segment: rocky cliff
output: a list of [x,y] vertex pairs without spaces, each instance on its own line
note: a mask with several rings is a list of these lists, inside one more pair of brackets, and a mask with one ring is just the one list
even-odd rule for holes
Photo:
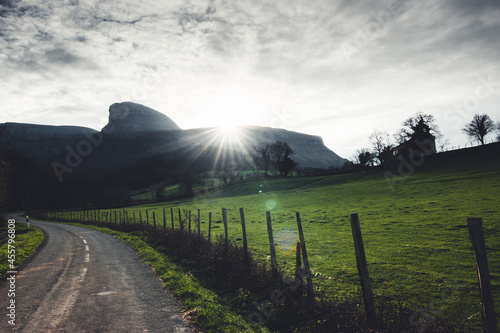
[[102,132],[109,133],[113,132],[118,133],[149,132],[175,130],[180,130],[176,123],[164,114],[143,105],[130,102],[124,102],[120,103],[115,103],[109,107],[109,122],[102,130]]

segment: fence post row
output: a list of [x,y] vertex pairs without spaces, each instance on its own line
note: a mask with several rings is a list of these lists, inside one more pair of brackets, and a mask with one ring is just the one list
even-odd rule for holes
[[[494,304],[493,293],[487,259],[484,235],[481,218],[467,218],[469,234],[475,257],[479,287],[482,305],[482,319],[483,331],[497,333],[497,322]],[[352,213],[350,217],[357,267],[363,294],[363,298],[368,321],[373,324],[377,323],[376,310],[368,270],[358,213]],[[107,222],[112,223],[112,215],[114,210],[114,219],[115,225],[124,223],[128,225],[128,211],[123,209],[123,221],[122,217],[122,210],[119,210],[119,220],[116,209],[103,212],[96,210],[85,209],[78,211],[57,211],[46,215],[59,220],[79,220],[87,222]],[[296,244],[296,253],[295,276],[296,281],[302,283],[301,262],[301,252],[307,285],[307,295],[310,300],[313,296],[312,278],[307,253],[300,213],[296,211],[296,217],[299,236],[299,240]],[[271,266],[273,277],[278,278],[278,269],[275,245],[273,236],[271,212],[266,210],[266,218],[271,258]],[[249,258],[244,208],[239,208],[242,229],[244,261],[247,266]],[[222,214],[224,226],[226,250],[228,245],[228,232],[227,209],[222,207]],[[211,243],[212,217],[212,212],[209,212],[208,231],[208,242]],[[197,226],[198,230],[198,236],[201,237],[201,212],[198,208]],[[184,222],[181,216],[181,211],[179,207],[178,212],[179,216],[180,230],[184,230]],[[166,231],[166,211],[164,207],[163,212],[163,227]],[[170,210],[171,215],[172,231],[174,228],[174,215],[172,206]],[[189,231],[191,233],[191,211],[188,211]],[[156,223],[155,212],[153,209],[153,223],[156,231]],[[142,211],[139,209],[139,222],[142,226]],[[149,226],[149,213],[146,209],[146,222]],[[136,222],[136,215],[133,211],[134,226]]]
[[483,331],[495,333],[497,332],[497,326],[492,288],[487,260],[484,236],[481,218],[467,218],[469,234],[471,241],[475,256],[480,293],[482,304],[482,317]]
[[365,252],[362,238],[358,214],[354,213],[350,215],[351,219],[351,225],[354,243],[356,259],[363,295],[368,321],[372,323],[376,323],[376,314],[373,296],[368,271]]

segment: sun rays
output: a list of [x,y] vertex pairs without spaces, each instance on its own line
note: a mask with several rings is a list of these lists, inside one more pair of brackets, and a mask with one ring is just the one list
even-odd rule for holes
[[222,127],[207,128],[194,131],[185,139],[192,143],[198,143],[192,147],[191,157],[187,167],[195,167],[202,155],[209,156],[212,163],[210,167],[211,171],[222,171],[232,169],[236,166],[241,166],[242,163],[252,163],[249,152],[256,143],[256,139],[249,135],[249,133],[244,127],[238,126],[220,126]]

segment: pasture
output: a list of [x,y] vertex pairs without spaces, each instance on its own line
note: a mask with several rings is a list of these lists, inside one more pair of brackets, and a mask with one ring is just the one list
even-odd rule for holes
[[[140,211],[144,224],[147,210],[150,225],[154,211],[158,229],[163,227],[163,208],[166,213],[166,226],[171,227],[170,209],[173,208],[175,228],[179,227],[178,208],[184,219],[186,211],[191,211],[193,233],[196,229],[197,210],[201,210],[201,229],[204,236],[208,235],[208,213],[212,212],[212,239],[224,234],[221,208],[227,208],[229,239],[237,244],[241,243],[240,207],[244,207],[249,247],[256,257],[269,261],[269,247],[266,224],[266,210],[271,212],[279,269],[292,274],[295,261],[295,247],[298,237],[295,213],[300,212],[303,224],[310,265],[314,275],[313,284],[317,292],[328,297],[343,299],[361,298],[349,216],[352,212],[359,214],[369,271],[376,302],[402,302],[415,309],[423,316],[469,318],[471,326],[476,326],[480,321],[480,302],[474,257],[466,223],[467,217],[482,217],[495,301],[498,310],[500,297],[500,172],[496,159],[460,164],[424,165],[392,185],[381,171],[367,171],[353,174],[283,179],[274,179],[236,183],[222,190],[198,194],[191,198],[177,201],[126,208],[129,224],[134,213],[138,224]],[[101,210],[99,215],[104,216],[111,210]]]

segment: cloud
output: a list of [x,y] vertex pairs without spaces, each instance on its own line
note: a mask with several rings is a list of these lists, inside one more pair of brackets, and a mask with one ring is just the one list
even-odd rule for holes
[[[357,139],[376,128],[393,133],[403,120],[419,110],[435,114],[437,119],[443,119],[442,127],[452,126],[439,115],[472,93],[480,78],[493,74],[500,79],[500,40],[499,5],[497,1],[434,1],[396,0],[378,1],[318,0],[313,2],[302,0],[272,1],[172,0],[165,4],[153,0],[135,1],[68,0],[34,1],[0,0],[0,61],[7,66],[0,67],[0,98],[3,102],[0,121],[21,120],[24,113],[28,122],[57,123],[64,119],[72,124],[100,128],[107,119],[107,108],[112,103],[127,100],[142,103],[166,113],[185,128],[204,125],[199,119],[218,120],[207,116],[209,105],[232,106],[231,113],[255,125],[270,126],[277,114],[289,114],[290,118],[280,122],[279,126],[323,136],[325,143],[338,153],[346,146],[364,145],[360,138],[346,144],[352,124],[356,123]],[[500,119],[500,112],[492,107],[500,101],[499,93],[495,92],[477,108],[477,112],[489,112],[494,119]],[[79,111],[67,117],[69,108]],[[44,117],[36,115],[42,108]]]

